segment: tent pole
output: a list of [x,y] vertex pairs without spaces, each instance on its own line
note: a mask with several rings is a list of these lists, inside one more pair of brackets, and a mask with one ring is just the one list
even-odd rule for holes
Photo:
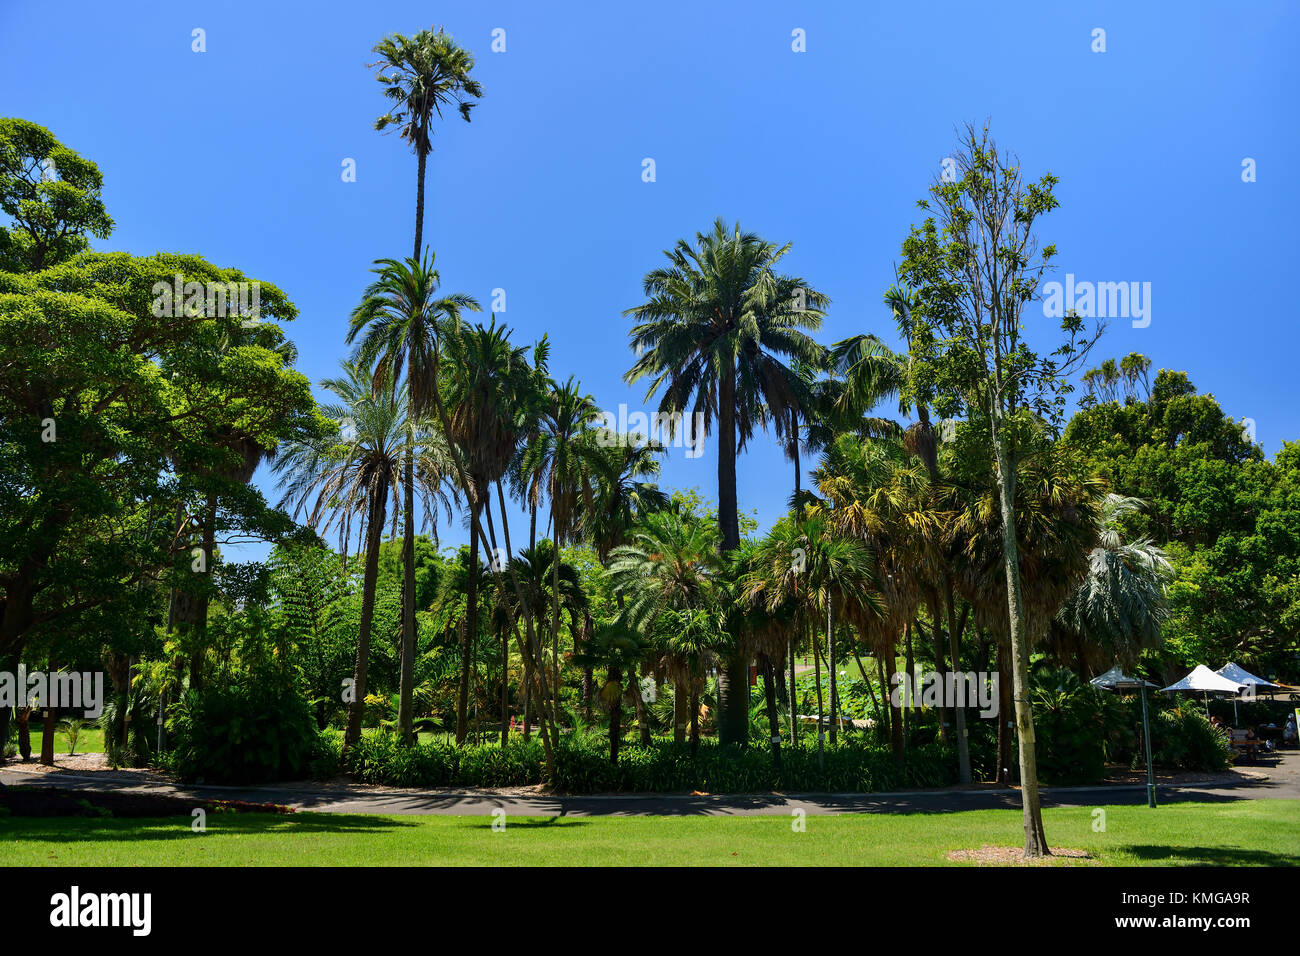
[[1145,689],[1145,680],[1141,685],[1141,696],[1145,747],[1147,770],[1147,785],[1148,807],[1156,808],[1155,788],[1148,714],[1147,701]]

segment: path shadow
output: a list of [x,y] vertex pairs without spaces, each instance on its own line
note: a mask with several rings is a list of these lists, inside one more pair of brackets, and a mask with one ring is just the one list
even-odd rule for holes
[[1238,866],[1293,867],[1300,864],[1296,857],[1264,850],[1257,850],[1231,846],[1205,847],[1192,847],[1165,845],[1129,845],[1116,846],[1115,849],[1128,852],[1142,860],[1164,860],[1173,859],[1186,866]]

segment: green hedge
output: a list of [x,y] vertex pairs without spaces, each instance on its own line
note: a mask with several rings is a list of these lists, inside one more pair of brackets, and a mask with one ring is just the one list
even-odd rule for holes
[[[888,750],[855,744],[826,749],[824,771],[819,770],[816,748],[782,749],[783,767],[778,773],[769,751],[753,748],[723,747],[706,740],[693,760],[688,745],[666,742],[621,748],[618,767],[610,764],[605,744],[592,738],[564,738],[556,749],[553,788],[564,793],[659,792],[755,793],[777,790],[816,792],[870,792],[943,786],[956,782],[956,755],[936,744],[913,748],[900,768]],[[521,786],[541,783],[545,778],[544,755],[539,741],[465,749],[436,743],[402,746],[394,735],[383,731],[365,736],[340,759],[336,735],[324,733],[313,770],[323,778],[342,771],[365,783],[415,787],[488,787]]]

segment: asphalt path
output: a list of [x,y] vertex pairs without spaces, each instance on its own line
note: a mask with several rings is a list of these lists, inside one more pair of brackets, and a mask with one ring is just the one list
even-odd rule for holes
[[[810,815],[857,813],[943,813],[966,810],[1020,807],[1020,795],[1017,789],[987,787],[866,794],[618,795],[574,796],[377,788],[337,784],[312,784],[253,787],[172,784],[153,775],[128,772],[33,771],[11,763],[0,769],[0,782],[8,786],[51,786],[74,791],[126,791],[175,795],[199,801],[232,800],[287,805],[305,811],[351,814],[434,815],[489,815],[500,808],[512,815],[545,817],[663,815],[788,815],[797,808]],[[1267,775],[1265,780],[1158,786],[1157,803],[1232,801],[1246,799],[1300,799],[1300,754],[1292,751],[1257,769]],[[1142,784],[1041,789],[1041,802],[1045,807],[1081,807],[1146,804],[1146,791]]]

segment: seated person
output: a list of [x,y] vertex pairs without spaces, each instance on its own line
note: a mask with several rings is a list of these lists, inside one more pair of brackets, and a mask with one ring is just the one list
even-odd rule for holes
[[1282,738],[1284,745],[1291,747],[1297,746],[1297,721],[1294,713],[1288,715],[1282,734]]

